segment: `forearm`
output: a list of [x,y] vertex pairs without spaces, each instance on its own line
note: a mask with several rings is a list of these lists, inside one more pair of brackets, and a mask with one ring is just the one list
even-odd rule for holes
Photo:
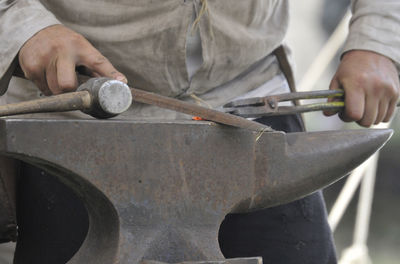
[[352,11],[353,15],[350,24],[350,32],[344,48],[344,52],[352,50],[369,50],[385,56],[394,61],[398,69],[400,69],[400,36],[397,31],[400,27],[400,1],[396,0],[382,0],[378,1],[374,0],[352,0]]
[[9,1],[5,0],[0,0],[0,71],[0,85],[1,87],[0,94],[4,93],[12,72],[13,62],[23,44],[35,34],[42,29],[55,24],[61,24],[38,0],[13,0]]

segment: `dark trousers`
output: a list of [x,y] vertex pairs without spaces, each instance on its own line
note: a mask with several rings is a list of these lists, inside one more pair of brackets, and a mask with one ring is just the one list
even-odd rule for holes
[[24,163],[21,166],[21,176],[18,182],[17,193],[17,220],[19,229],[19,233],[14,260],[14,264],[65,264],[76,253],[82,244],[87,234],[89,223],[87,212],[82,202],[67,186],[63,184],[54,177],[40,169],[28,164]]
[[[293,263],[300,264],[331,264],[336,263],[335,251],[330,230],[327,224],[324,204],[320,191],[303,199],[287,204],[248,214],[231,214],[226,217],[220,228],[219,240],[222,252],[228,258],[258,256],[262,256],[265,264],[289,264]],[[57,264],[66,263],[80,247],[86,235],[88,227],[88,216],[83,205],[70,189],[61,183],[54,177],[28,164],[24,164],[21,169],[23,177],[18,186],[18,209],[17,214],[19,229],[19,235],[14,263],[19,264]],[[301,131],[302,127],[300,119],[295,116],[264,118],[257,121],[271,126],[275,129],[290,132]]]
[[[305,198],[286,204],[251,213],[241,214],[230,214],[226,216],[220,228],[219,235],[219,241],[221,250],[226,258],[261,256],[264,264],[332,264],[337,263],[335,249],[331,231],[327,223],[327,214],[321,192],[319,191]],[[255,121],[268,125],[277,130],[288,132],[297,132],[302,131],[302,124],[299,116],[285,116],[281,117],[274,117],[262,118]]]

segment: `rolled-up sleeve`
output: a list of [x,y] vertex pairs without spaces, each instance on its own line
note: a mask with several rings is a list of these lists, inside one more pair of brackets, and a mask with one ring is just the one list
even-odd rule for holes
[[400,0],[352,0],[352,18],[350,22],[350,32],[344,48],[344,52],[357,49],[373,51],[386,56],[392,59],[396,63],[398,68],[400,64]]
[[15,58],[23,44],[36,33],[42,29],[55,24],[60,24],[53,14],[46,9],[38,0],[0,0],[0,80],[1,84],[0,93],[1,94],[5,93],[6,86],[4,83],[8,81],[12,72],[13,63]]

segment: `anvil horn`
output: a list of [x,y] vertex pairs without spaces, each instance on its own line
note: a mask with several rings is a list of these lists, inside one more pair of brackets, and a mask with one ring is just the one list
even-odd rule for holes
[[[391,136],[393,131],[389,129],[365,129],[361,130],[332,131],[305,133],[298,133],[284,134],[277,140],[281,140],[284,147],[278,148],[272,150],[264,144],[261,136],[256,148],[256,156],[255,173],[259,187],[249,206],[252,209],[289,202],[307,195],[332,183],[349,173],[385,144]],[[267,169],[264,164],[269,164]],[[264,155],[267,151],[270,155]],[[275,156],[270,154],[275,152]]]

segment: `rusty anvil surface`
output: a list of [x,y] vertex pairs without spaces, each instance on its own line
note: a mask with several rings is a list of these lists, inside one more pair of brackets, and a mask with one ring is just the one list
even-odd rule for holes
[[[217,240],[219,226],[226,214],[233,212],[247,212],[291,201],[315,191],[333,182],[350,171],[371,155],[387,141],[391,134],[392,130],[364,130],[285,134],[281,132],[267,132],[258,137],[258,133],[208,122],[176,121],[127,121],[2,119],[0,123],[0,154],[28,162],[49,171],[72,189],[86,205],[89,217],[89,231],[80,249],[68,263],[143,263],[195,261],[224,261]],[[256,259],[236,263],[260,263]]]

